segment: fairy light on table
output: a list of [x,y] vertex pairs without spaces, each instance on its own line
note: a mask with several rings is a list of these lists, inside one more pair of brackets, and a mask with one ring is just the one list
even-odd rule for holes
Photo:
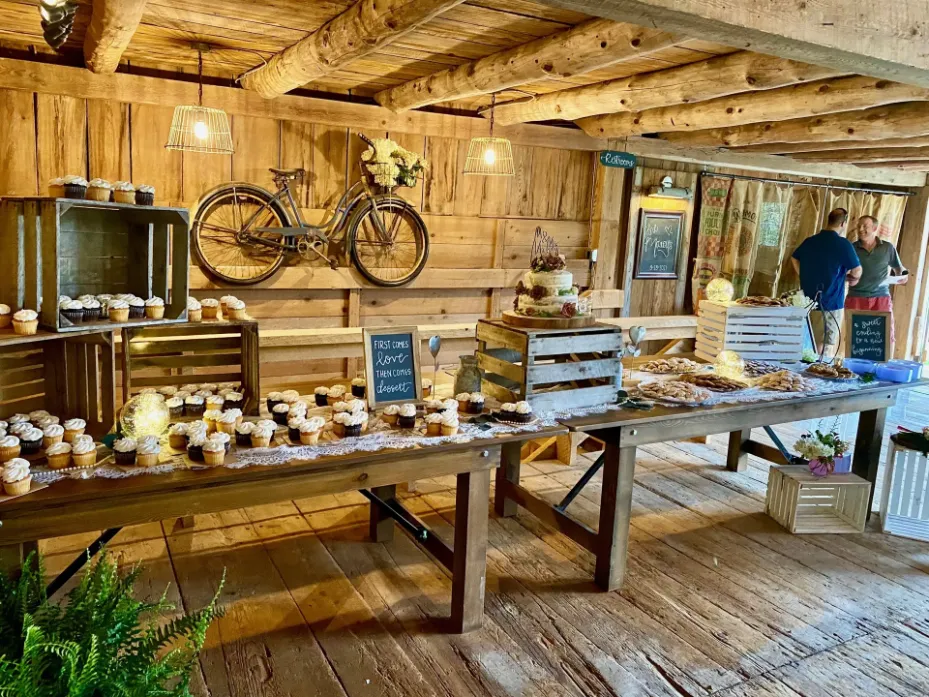
[[716,302],[730,302],[734,296],[734,286],[729,280],[721,277],[718,277],[711,280],[706,287],[706,295],[708,300]]
[[739,379],[743,377],[745,366],[745,362],[737,352],[729,350],[724,350],[718,354],[714,362],[715,373],[721,376],[732,379]]
[[120,422],[121,431],[124,436],[134,438],[149,435],[161,436],[169,426],[170,420],[170,414],[162,395],[146,393],[135,396],[126,403],[121,411]]

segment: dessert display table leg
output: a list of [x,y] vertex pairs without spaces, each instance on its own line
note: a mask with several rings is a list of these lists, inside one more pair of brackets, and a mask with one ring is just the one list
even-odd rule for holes
[[851,472],[865,479],[872,484],[867,511],[868,519],[870,515],[878,471],[886,416],[886,408],[881,408],[860,412]]
[[728,445],[727,460],[727,470],[737,472],[744,472],[748,466],[748,457],[749,453],[744,449],[745,444],[749,442],[751,438],[751,428],[737,430],[730,432]]
[[451,615],[453,631],[463,633],[482,627],[486,574],[487,532],[488,526],[488,505],[490,474],[489,470],[459,473],[457,479]]
[[[370,508],[369,535],[374,542],[386,542],[393,539],[395,526],[394,520],[384,507],[372,501]],[[396,495],[396,485],[373,487],[370,492],[376,497],[385,501],[394,499]]]
[[622,447],[616,438],[608,438],[606,442],[599,525],[596,554],[595,581],[603,590],[615,590],[622,585],[625,572],[628,543],[636,453],[636,447]]
[[496,471],[494,506],[496,514],[501,517],[510,517],[515,516],[518,509],[518,503],[513,499],[508,497],[506,482],[518,486],[520,478],[521,452],[521,442],[505,443],[502,448],[501,465]]

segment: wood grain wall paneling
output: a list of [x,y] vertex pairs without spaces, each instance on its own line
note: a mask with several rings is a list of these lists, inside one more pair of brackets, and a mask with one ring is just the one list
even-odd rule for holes
[[424,188],[424,202],[423,211],[436,215],[455,215],[456,199],[456,188],[459,166],[459,141],[450,138],[430,137],[426,139],[426,157],[429,163]]
[[0,90],[0,163],[0,195],[27,196],[44,193],[48,181],[38,182],[37,175],[36,152],[35,97],[32,93],[7,90]]
[[131,181],[130,114],[130,105],[110,101],[87,100],[87,124],[88,164],[91,179],[98,177],[111,181]]
[[455,215],[472,216],[480,215],[484,185],[488,179],[493,179],[497,178],[465,174],[464,170],[469,150],[470,140],[458,140],[457,165],[454,172],[455,178],[454,203],[453,210]]
[[45,192],[49,179],[72,174],[88,177],[87,154],[87,133],[86,100],[57,95],[38,94],[36,100],[36,119],[38,178],[40,190]]
[[348,167],[348,129],[328,126],[313,125],[313,174],[309,205],[313,208],[334,208],[345,189]]
[[130,108],[131,138],[131,181],[137,185],[146,184],[155,187],[155,200],[158,205],[175,205],[182,203],[182,155],[179,151],[169,150],[164,147],[168,137],[173,114],[173,108],[132,104]]
[[312,186],[314,179],[314,147],[313,124],[289,121],[281,121],[281,168],[303,168],[306,172],[304,180],[301,184],[292,187],[295,199],[300,206],[306,208],[310,207],[311,203],[310,199]]
[[182,156],[182,183],[181,192],[184,205],[192,206],[207,192],[217,186],[233,179],[232,168],[232,155],[226,155],[183,151]]
[[506,215],[516,217],[533,217],[532,205],[534,185],[535,185],[532,168],[534,155],[538,148],[514,145],[512,148],[513,152],[515,176],[509,179],[507,199]]
[[281,167],[281,122],[274,119],[253,117],[235,116],[232,120],[232,132],[235,151],[232,157],[232,180],[254,183],[274,192],[275,187],[269,167]]

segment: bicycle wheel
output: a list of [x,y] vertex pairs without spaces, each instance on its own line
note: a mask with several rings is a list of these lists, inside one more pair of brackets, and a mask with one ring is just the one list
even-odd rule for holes
[[[379,196],[376,200],[377,214],[370,199],[362,202],[349,223],[348,240],[352,260],[364,277],[375,285],[387,287],[400,286],[408,283],[418,276],[427,262],[429,251],[429,238],[425,223],[409,203],[399,197]],[[386,239],[379,233],[375,224],[374,215],[380,216],[387,234]]]
[[283,248],[263,245],[245,238],[244,234],[280,243],[283,237],[271,231],[258,232],[258,228],[290,226],[290,220],[285,208],[268,192],[260,187],[242,184],[229,184],[208,195],[198,208],[192,224],[192,245],[200,264],[208,274],[219,280],[236,285],[251,285],[270,278],[281,265],[285,252]]

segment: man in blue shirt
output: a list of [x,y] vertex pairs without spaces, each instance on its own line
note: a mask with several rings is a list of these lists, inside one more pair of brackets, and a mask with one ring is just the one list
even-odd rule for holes
[[844,313],[846,282],[854,286],[861,277],[862,270],[858,256],[852,244],[845,236],[848,214],[845,209],[837,208],[829,213],[825,229],[805,240],[794,252],[791,261],[799,275],[801,288],[808,297],[818,300],[819,310],[811,313],[811,320],[820,351],[835,355],[838,349]]

